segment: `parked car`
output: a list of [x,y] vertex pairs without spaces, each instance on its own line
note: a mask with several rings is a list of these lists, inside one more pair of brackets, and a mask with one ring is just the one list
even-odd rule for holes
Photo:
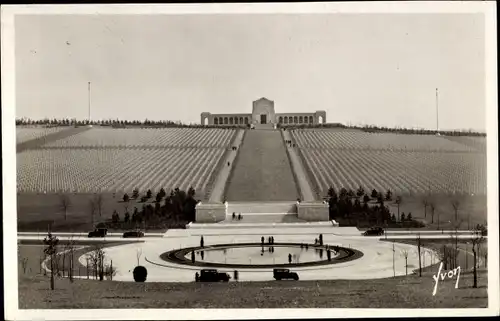
[[123,233],[123,238],[137,238],[144,237],[144,233],[141,231],[126,231],[128,232]]
[[88,237],[105,237],[107,234],[107,229],[105,228],[96,228],[95,230],[88,233]]
[[203,269],[204,270],[201,270],[199,276],[197,272],[196,275],[196,281],[199,282],[228,282],[231,278],[229,274],[221,272],[219,272],[215,269]]
[[384,234],[384,229],[380,227],[371,227],[371,228],[364,232],[363,235],[366,236],[379,236]]
[[274,279],[278,280],[287,279],[299,280],[299,277],[297,273],[293,272],[292,272],[288,269],[273,269],[273,275]]

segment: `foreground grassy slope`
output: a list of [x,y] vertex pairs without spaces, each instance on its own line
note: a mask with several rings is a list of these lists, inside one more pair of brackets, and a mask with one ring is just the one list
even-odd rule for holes
[[482,308],[487,307],[487,271],[482,270],[479,275],[479,288],[472,288],[472,273],[462,273],[458,289],[454,288],[455,280],[447,279],[440,282],[436,296],[431,296],[434,285],[432,275],[437,272],[437,268],[424,273],[422,277],[413,276],[373,280],[300,281],[264,282],[231,282],[226,284],[178,283],[150,283],[142,284],[127,282],[76,280],[72,283],[66,279],[56,278],[56,290],[50,291],[49,277],[40,273],[38,256],[40,251],[40,246],[20,246],[19,257],[28,257],[26,274],[19,266],[19,308],[24,309],[46,308],[57,309],[98,308]]
[[55,291],[49,291],[49,278],[42,276],[19,276],[19,307],[25,309],[126,308],[483,308],[487,307],[487,272],[481,272],[479,279],[479,289],[472,288],[472,274],[461,274],[459,289],[454,289],[455,281],[450,279],[440,282],[436,296],[432,296],[434,282],[431,273],[421,277],[413,276],[389,279],[353,281],[347,280],[332,281],[264,282],[231,282],[227,284],[179,283],[148,283],[144,284],[106,281],[75,280],[73,284],[66,279],[57,279]]

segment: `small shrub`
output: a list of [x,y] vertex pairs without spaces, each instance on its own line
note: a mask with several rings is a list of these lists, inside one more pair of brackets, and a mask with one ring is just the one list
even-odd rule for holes
[[106,228],[106,224],[102,222],[101,222],[97,224],[96,227],[97,229],[102,228]]
[[147,278],[147,269],[143,266],[136,266],[133,271],[133,277],[135,281],[136,282],[145,282]]

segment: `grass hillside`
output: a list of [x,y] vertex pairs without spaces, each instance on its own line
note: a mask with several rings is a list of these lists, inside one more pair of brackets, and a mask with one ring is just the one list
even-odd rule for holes
[[298,197],[298,191],[294,179],[292,171],[285,149],[280,131],[260,130],[248,130],[238,154],[236,163],[232,173],[229,178],[228,186],[226,192],[226,199],[229,201],[295,201]]

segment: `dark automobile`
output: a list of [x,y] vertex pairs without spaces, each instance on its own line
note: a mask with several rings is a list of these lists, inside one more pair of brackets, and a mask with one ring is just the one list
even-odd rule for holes
[[144,237],[144,233],[141,231],[129,231],[124,233],[123,234],[123,238],[137,238]]
[[294,272],[290,272],[290,270],[288,269],[273,269],[273,275],[274,279],[278,280],[287,279],[299,280],[299,278],[298,274]]
[[98,228],[88,233],[88,237],[105,237],[107,234],[107,229],[105,228]]
[[371,228],[364,232],[363,235],[366,236],[379,236],[384,234],[384,229],[380,227],[371,227]]
[[195,277],[195,281],[198,282],[228,282],[231,278],[229,274],[220,272],[214,269],[205,269],[200,271],[200,274],[196,273]]

